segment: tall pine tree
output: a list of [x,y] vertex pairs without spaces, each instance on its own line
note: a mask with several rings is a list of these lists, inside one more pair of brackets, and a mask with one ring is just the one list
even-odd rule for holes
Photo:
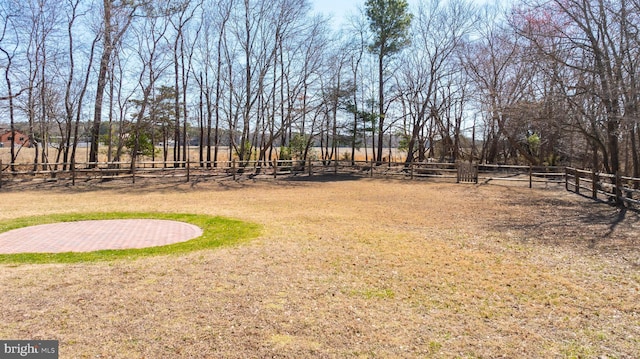
[[378,82],[379,86],[378,93],[379,108],[378,135],[378,145],[376,159],[378,163],[382,163],[384,129],[385,121],[384,82],[384,62],[387,57],[399,52],[406,46],[410,44],[409,30],[413,16],[408,10],[408,4],[406,0],[367,0],[365,5],[366,13],[369,23],[370,29],[374,35],[373,42],[369,46],[369,51],[378,56]]

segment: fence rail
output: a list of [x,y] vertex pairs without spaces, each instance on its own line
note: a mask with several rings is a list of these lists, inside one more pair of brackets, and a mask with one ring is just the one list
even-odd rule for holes
[[476,166],[478,167],[478,179],[486,182],[495,181],[529,182],[529,189],[533,187],[534,183],[555,184],[563,183],[565,174],[564,167],[552,166],[528,166],[506,165],[501,165],[481,164]]
[[51,163],[42,164],[26,163],[4,163],[0,159],[0,189],[3,184],[15,181],[36,180],[47,182],[82,181],[107,181],[119,179],[135,181],[141,178],[184,178],[187,182],[194,178],[229,178],[235,180],[245,177],[252,178],[260,177],[271,178],[298,176],[313,176],[327,174],[337,174],[367,177],[382,177],[416,179],[423,178],[436,178],[458,182],[480,182],[503,181],[528,183],[530,189],[536,184],[564,184],[566,190],[591,197],[597,200],[605,200],[636,205],[640,204],[640,179],[566,167],[496,165],[482,164],[419,162],[387,162],[379,164],[372,161],[296,160],[249,161],[240,162],[236,160],[211,162],[203,161],[154,161],[116,162]]
[[567,167],[565,170],[565,190],[590,197],[596,200],[603,200],[615,202],[620,205],[624,203],[636,205],[640,204],[640,178],[629,177],[618,174],[610,174]]
[[129,179],[133,181],[138,178],[185,177],[189,180],[191,176],[204,177],[229,177],[233,178],[262,176],[270,177],[331,174],[345,174],[372,177],[377,176],[411,178],[438,178],[460,182],[471,182],[500,180],[509,181],[528,181],[531,185],[535,182],[548,182],[557,181],[558,176],[564,176],[564,172],[558,172],[560,168],[521,166],[487,165],[426,162],[387,162],[380,164],[373,161],[350,161],[318,160],[298,161],[294,160],[248,161],[242,162],[233,160],[212,162],[202,161],[136,161],[132,167],[131,162],[99,162],[35,164],[31,163],[15,163],[3,164],[0,160],[0,183],[21,180],[61,181]]

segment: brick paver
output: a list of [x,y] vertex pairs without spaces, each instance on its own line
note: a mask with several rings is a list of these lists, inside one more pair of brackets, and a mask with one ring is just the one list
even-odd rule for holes
[[182,222],[166,220],[142,219],[124,219],[120,220],[100,220],[58,223],[26,227],[5,232],[0,234],[0,253],[6,254],[15,253],[47,253],[70,252],[87,252],[105,249],[115,249],[140,248],[165,245],[188,240],[199,236],[203,233],[200,228],[194,225]]

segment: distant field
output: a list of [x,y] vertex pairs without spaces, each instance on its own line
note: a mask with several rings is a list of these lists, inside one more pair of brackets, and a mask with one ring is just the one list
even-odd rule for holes
[[185,254],[96,263],[31,265],[2,265],[0,272],[0,338],[60,340],[60,358],[432,358],[633,358],[640,352],[640,227],[638,213],[621,211],[558,189],[531,189],[514,186],[454,184],[320,176],[299,180],[179,183],[140,182],[135,185],[116,182],[69,187],[46,184],[11,184],[0,190],[0,220],[44,214],[105,211],[174,212],[225,216],[260,223],[264,228],[261,237],[238,246]]

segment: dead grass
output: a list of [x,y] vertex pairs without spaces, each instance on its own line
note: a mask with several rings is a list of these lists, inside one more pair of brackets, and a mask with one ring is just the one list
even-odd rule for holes
[[192,186],[178,183],[144,184],[108,183],[66,187],[25,188],[21,183],[1,189],[0,219],[56,213],[107,211],[186,212],[233,217],[263,224],[263,235],[256,240],[240,246],[183,255],[101,263],[3,266],[1,273],[0,338],[60,340],[61,358],[239,358],[450,357],[633,358],[640,350],[640,253],[636,242],[639,231],[638,216],[560,190],[513,187],[318,177],[316,181],[204,182]]

